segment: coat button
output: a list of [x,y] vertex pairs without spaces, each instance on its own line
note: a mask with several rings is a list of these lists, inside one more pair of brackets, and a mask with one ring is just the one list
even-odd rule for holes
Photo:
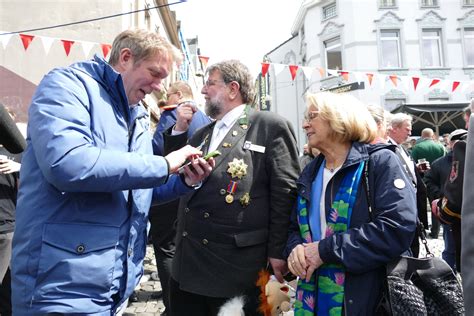
[[80,254],[84,253],[85,249],[85,246],[81,244],[82,245],[78,245],[76,249],[76,251],[79,255]]
[[353,300],[351,299],[349,299],[348,302],[349,304],[353,304]]
[[132,248],[129,248],[128,251],[128,257],[131,257],[133,253],[133,252]]
[[208,240],[207,239],[203,239],[202,242],[205,246],[206,245],[208,244]]
[[187,213],[191,210],[187,207],[184,209],[185,213]]
[[185,230],[182,234],[182,237],[186,237],[188,234]]
[[209,218],[210,216],[211,215],[207,212],[206,211],[203,215],[204,218]]

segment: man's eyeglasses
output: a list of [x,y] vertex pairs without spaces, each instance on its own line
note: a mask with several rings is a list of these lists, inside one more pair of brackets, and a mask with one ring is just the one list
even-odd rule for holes
[[209,80],[209,79],[205,81],[204,85],[207,87],[209,87],[215,85],[219,82],[225,83],[225,81],[223,80]]
[[319,115],[319,111],[310,111],[305,114],[303,119],[303,123],[307,123],[310,124],[312,120],[318,117]]

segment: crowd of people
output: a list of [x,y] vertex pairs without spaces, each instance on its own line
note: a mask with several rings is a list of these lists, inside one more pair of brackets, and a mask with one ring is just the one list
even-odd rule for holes
[[[208,67],[202,92],[205,100],[205,113],[196,106],[191,87],[184,82],[174,82],[165,90],[166,99],[154,134],[150,133],[149,120],[141,101],[147,94],[163,90],[163,82],[175,63],[181,62],[180,52],[165,39],[155,33],[142,30],[127,30],[115,37],[108,62],[100,58],[53,70],[44,77],[32,99],[29,111],[27,146],[20,159],[9,155],[0,147],[1,214],[0,223],[0,276],[6,283],[11,271],[11,303],[14,315],[71,314],[121,315],[140,280],[147,243],[153,244],[165,308],[162,315],[184,316],[232,315],[224,309],[233,298],[246,295],[239,308],[242,315],[262,315],[256,283],[261,269],[269,270],[279,282],[297,278],[295,315],[375,315],[383,293],[386,264],[401,255],[419,256],[419,222],[436,239],[442,226],[445,245],[443,258],[454,270],[461,271],[461,242],[466,239],[461,220],[462,190],[467,130],[454,130],[442,145],[429,127],[424,130],[418,142],[408,147],[413,118],[403,113],[392,115],[379,106],[367,105],[351,95],[326,92],[308,93],[303,126],[307,139],[304,155],[300,157],[293,128],[288,120],[272,112],[255,110],[252,106],[255,95],[253,79],[248,68],[238,60],[221,61]],[[433,214],[428,227],[428,211]],[[471,115],[466,109],[466,123]]]

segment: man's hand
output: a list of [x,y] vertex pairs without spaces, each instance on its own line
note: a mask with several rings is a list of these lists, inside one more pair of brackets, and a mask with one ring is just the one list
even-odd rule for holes
[[196,148],[193,147],[189,145],[186,145],[180,149],[170,153],[166,156],[165,157],[169,164],[169,169],[170,174],[173,173],[177,172],[178,168],[188,159],[192,161],[192,157],[197,157],[202,155],[202,152]]
[[183,170],[184,180],[188,186],[193,186],[198,184],[206,178],[212,171],[215,165],[215,161],[212,157],[206,160],[200,157],[192,160],[190,165],[184,165]]
[[10,174],[16,172],[17,172],[20,170],[21,164],[9,159],[5,158],[0,158],[0,174]]
[[177,116],[177,120],[175,125],[174,130],[178,132],[183,132],[187,131],[191,122],[193,116],[197,109],[193,102],[190,101],[189,103],[185,103],[177,107],[176,112]]
[[280,283],[284,282],[283,276],[288,272],[288,268],[286,263],[284,259],[271,258],[269,257],[268,259],[273,270],[273,272],[276,278]]
[[306,271],[306,281],[308,282],[311,278],[311,277],[315,270],[319,268],[323,263],[322,259],[320,258],[318,246],[320,242],[314,242],[307,244],[303,244],[306,261],[308,263],[308,267]]

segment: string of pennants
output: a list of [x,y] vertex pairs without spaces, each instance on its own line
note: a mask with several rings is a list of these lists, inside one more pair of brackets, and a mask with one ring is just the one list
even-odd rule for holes
[[[99,44],[103,55],[105,59],[109,53],[111,49],[111,44],[97,43],[84,41],[61,39],[51,37],[32,35],[19,33],[18,35],[22,43],[24,50],[27,51],[31,43],[37,38],[42,41],[43,46],[47,55],[54,41],[59,41],[62,43],[66,56],[69,56],[72,46],[77,43],[81,44],[84,53],[87,57],[95,44]],[[4,49],[5,49],[9,42],[12,36],[17,36],[12,34],[2,35],[0,31],[0,40]]]
[[390,81],[393,87],[399,89],[405,88],[407,90],[411,88],[415,91],[419,90],[423,88],[444,90],[452,93],[457,92],[465,92],[469,89],[474,89],[474,81],[468,81],[448,80],[436,78],[429,78],[421,76],[407,76],[391,74],[384,74],[372,72],[363,72],[339,70],[325,69],[321,67],[311,67],[295,65],[290,65],[261,62],[261,71],[262,77],[265,77],[272,65],[276,75],[278,75],[286,68],[288,68],[292,80],[295,80],[298,70],[302,70],[305,76],[309,81],[315,73],[319,73],[320,78],[324,78],[330,76],[341,76],[345,81],[349,81],[349,76],[353,75],[358,82],[367,81],[370,87],[374,87],[377,83],[383,89],[387,81]]

